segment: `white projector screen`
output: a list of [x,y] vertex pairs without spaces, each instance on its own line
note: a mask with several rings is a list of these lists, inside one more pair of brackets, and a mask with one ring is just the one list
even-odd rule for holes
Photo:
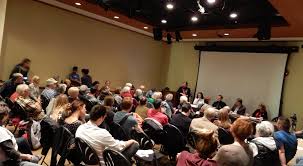
[[204,96],[211,96],[211,105],[215,100],[217,95],[221,94],[225,98],[223,99],[231,108],[237,98],[243,98],[243,103],[246,107],[246,113],[252,114],[257,108],[260,103],[264,103],[267,107],[269,119],[278,116],[285,67],[287,58],[287,54],[261,53],[212,52],[201,52],[199,71],[196,90],[196,93],[203,92]]

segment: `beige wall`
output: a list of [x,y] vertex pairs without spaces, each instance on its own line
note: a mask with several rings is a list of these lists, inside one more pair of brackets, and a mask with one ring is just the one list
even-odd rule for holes
[[[1,50],[2,50],[3,37],[4,31],[4,27],[6,12],[7,0],[1,0],[0,3],[0,71],[4,70],[3,69],[3,64],[4,58],[2,57],[4,57]],[[0,72],[0,79],[2,76],[2,72]]]
[[303,82],[303,54],[303,50],[301,47],[302,44],[303,46],[303,42],[299,42],[295,43],[291,42],[293,43],[288,43],[288,45],[296,45],[300,47],[300,49],[298,53],[293,53],[289,59],[288,68],[289,74],[285,81],[285,85],[283,101],[283,115],[288,116],[288,117],[292,115],[292,113],[296,113],[298,118],[298,128],[301,129],[303,128],[303,106],[301,102],[302,102],[303,86],[302,88]]
[[178,43],[174,43],[168,47],[170,47],[170,51],[165,52],[169,54],[167,60],[168,58],[167,69],[167,76],[165,82],[167,83],[163,84],[167,86],[172,90],[177,90],[178,88],[184,81],[188,81],[189,85],[189,86],[192,90],[193,91],[195,87],[197,76],[199,60],[199,51],[194,50],[194,45],[198,43],[192,42],[182,42]]
[[160,87],[164,76],[160,74],[163,67],[162,61],[164,51],[163,43],[153,40],[152,38],[110,25],[79,15],[34,1],[30,0],[9,0],[7,8],[7,17],[5,25],[4,61],[3,79],[7,79],[10,72],[15,64],[16,64],[26,57],[32,59],[31,75],[37,75],[41,76],[43,82],[49,77],[57,75],[64,79],[70,71],[73,65],[77,65],[81,68],[88,67],[94,80],[111,80],[114,87],[118,86],[122,86],[125,82],[132,81],[135,85],[144,84],[148,87]]

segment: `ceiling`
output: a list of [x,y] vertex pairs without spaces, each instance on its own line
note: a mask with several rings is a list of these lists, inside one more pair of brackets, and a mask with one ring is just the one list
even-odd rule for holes
[[[122,28],[131,29],[139,29],[137,32],[151,36],[152,30],[155,26],[163,29],[165,33],[170,33],[174,36],[174,31],[181,31],[181,35],[185,40],[212,39],[222,38],[226,39],[241,38],[251,38],[256,34],[258,25],[260,21],[271,20],[273,38],[286,38],[303,37],[303,17],[299,17],[303,14],[302,8],[303,4],[303,0],[216,0],[215,4],[210,4],[204,0],[200,0],[200,5],[205,8],[205,13],[200,13],[197,0],[38,0],[47,3],[50,1],[56,1],[112,20],[119,23],[127,25]],[[172,10],[166,8],[167,1],[171,1],[174,7]],[[234,18],[229,17],[231,13],[236,13],[238,16]],[[198,19],[195,23],[191,19],[194,15]],[[161,22],[164,18],[168,22],[164,24]],[[79,2],[81,5],[74,4]]]

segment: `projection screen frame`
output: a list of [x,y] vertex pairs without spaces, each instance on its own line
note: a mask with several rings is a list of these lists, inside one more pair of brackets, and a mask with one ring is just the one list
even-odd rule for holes
[[[201,56],[204,54],[200,53],[204,51],[215,52],[237,52],[242,53],[240,52],[253,53],[282,53],[287,54],[285,67],[284,69],[284,73],[286,72],[289,64],[289,60],[291,56],[291,54],[299,51],[299,47],[297,46],[273,46],[275,45],[269,46],[218,46],[214,45],[210,46],[200,46],[196,45],[195,47],[194,45],[194,49],[199,51],[199,55],[198,53],[199,58],[198,73],[197,71],[196,84],[194,94],[195,95],[196,93],[198,82],[200,68]],[[280,100],[278,116],[281,116],[282,114],[283,101],[285,85],[285,76],[282,82],[282,86]]]

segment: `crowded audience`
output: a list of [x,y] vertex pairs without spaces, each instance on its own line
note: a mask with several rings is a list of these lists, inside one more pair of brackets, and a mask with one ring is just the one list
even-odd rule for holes
[[[63,80],[52,78],[47,79],[44,87],[40,87],[40,76],[34,76],[28,81],[24,80],[30,68],[30,60],[26,59],[16,66],[9,79],[3,83],[0,88],[0,115],[1,122],[0,133],[0,163],[26,166],[36,165],[41,157],[33,155],[31,150],[40,148],[39,141],[41,137],[41,123],[47,121],[66,128],[74,137],[84,140],[97,154],[101,164],[104,165],[103,150],[112,149],[121,153],[131,163],[136,163],[138,150],[146,150],[143,138],[133,137],[133,133],[146,133],[148,139],[153,139],[157,132],[164,134],[160,136],[160,144],[164,146],[167,142],[165,134],[172,134],[165,130],[165,126],[173,125],[186,144],[195,143],[191,148],[181,148],[175,156],[169,156],[170,160],[175,157],[176,166],[198,166],[202,165],[215,166],[238,166],[287,165],[294,157],[297,151],[298,142],[290,120],[285,117],[279,117],[276,123],[268,121],[268,111],[265,104],[260,104],[257,109],[250,115],[241,98],[236,99],[235,104],[230,108],[228,104],[224,102],[222,94],[217,96],[213,104],[209,104],[211,97],[204,97],[202,92],[197,92],[195,98],[191,98],[192,94],[186,81],[175,93],[168,90],[162,91],[155,88],[147,89],[143,84],[136,88],[132,82],[125,83],[121,88],[110,88],[111,82],[107,80],[101,88],[99,81],[93,81],[88,69],[82,69],[82,78],[78,73],[78,67],[74,66],[71,73]],[[2,125],[16,123],[15,117],[19,118],[18,124],[31,124],[25,127],[24,134],[33,133],[31,137],[24,137],[19,134],[14,135]],[[230,144],[220,145],[218,129],[223,129],[231,134],[234,142]],[[113,132],[112,126],[116,126],[127,135],[127,140],[119,140]],[[146,128],[148,119],[154,121],[159,126],[154,134],[148,135],[150,128]],[[168,149],[160,148],[161,153],[170,155]],[[9,103],[13,105],[10,111]],[[152,144],[156,141],[152,140]]]

